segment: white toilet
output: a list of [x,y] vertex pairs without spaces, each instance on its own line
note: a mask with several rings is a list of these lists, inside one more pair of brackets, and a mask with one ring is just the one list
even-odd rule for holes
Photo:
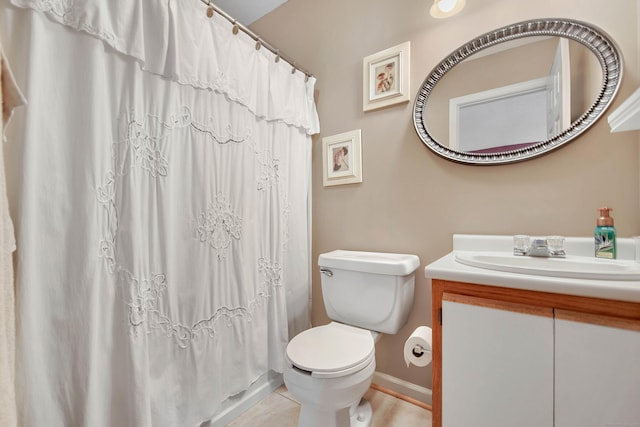
[[375,369],[375,343],[382,333],[395,334],[406,322],[413,303],[414,289],[414,273],[419,265],[419,258],[414,255],[336,250],[319,256],[323,298],[328,315],[334,322],[307,330],[294,337],[287,346],[284,380],[289,391],[302,405],[297,427],[367,427],[371,425],[372,413],[370,404],[362,398],[370,386]]

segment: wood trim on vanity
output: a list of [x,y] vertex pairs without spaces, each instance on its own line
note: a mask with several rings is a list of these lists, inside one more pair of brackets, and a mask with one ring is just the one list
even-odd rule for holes
[[576,312],[567,310],[557,309],[555,311],[555,318],[564,320],[597,325],[616,328],[636,331],[640,331],[640,320],[636,319],[622,318],[586,313]]
[[547,317],[553,317],[554,315],[553,309],[548,307],[540,307],[505,301],[499,301],[492,299],[483,298],[472,296],[448,293],[447,291],[442,294],[442,301],[446,301],[488,308],[540,316]]
[[605,315],[623,318],[640,319],[640,303],[618,301],[545,292],[541,292],[494,286],[440,280],[434,279],[433,283],[440,282],[443,287],[443,292],[455,293],[461,295],[474,296],[493,300],[560,309],[588,313]]
[[635,330],[640,327],[640,303],[618,301],[526,290],[432,279],[432,385],[433,427],[442,427],[442,337],[441,312],[443,300],[543,316],[553,316],[562,319]]
[[442,327],[440,323],[440,318],[442,306],[442,298],[447,282],[434,279],[432,281],[432,380],[432,427],[442,427]]

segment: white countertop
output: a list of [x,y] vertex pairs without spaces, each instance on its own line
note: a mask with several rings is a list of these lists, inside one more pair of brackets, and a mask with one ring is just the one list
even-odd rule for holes
[[[454,251],[448,254],[425,267],[425,276],[429,279],[438,279],[511,288],[625,301],[634,302],[640,302],[640,281],[625,281],[580,279],[542,276],[498,271],[464,265],[455,260],[455,251],[472,251],[493,252],[500,251],[512,253],[512,236],[454,235]],[[593,256],[593,238],[572,237],[565,239],[565,249],[568,255],[585,256]],[[635,259],[635,249],[634,240],[629,238],[617,239],[618,253],[618,258],[627,261]]]

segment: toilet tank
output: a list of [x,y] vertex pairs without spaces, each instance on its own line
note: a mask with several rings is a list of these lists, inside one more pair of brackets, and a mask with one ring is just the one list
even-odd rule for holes
[[318,264],[320,268],[323,299],[329,318],[336,321],[366,329],[395,335],[406,322],[413,303],[415,278],[414,273],[420,263],[417,255],[337,250],[319,255]]

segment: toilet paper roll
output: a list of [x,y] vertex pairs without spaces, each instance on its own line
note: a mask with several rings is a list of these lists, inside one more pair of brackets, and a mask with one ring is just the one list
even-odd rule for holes
[[432,361],[432,329],[426,326],[418,326],[405,342],[404,349],[404,358],[408,368],[410,364],[420,367],[425,367]]

